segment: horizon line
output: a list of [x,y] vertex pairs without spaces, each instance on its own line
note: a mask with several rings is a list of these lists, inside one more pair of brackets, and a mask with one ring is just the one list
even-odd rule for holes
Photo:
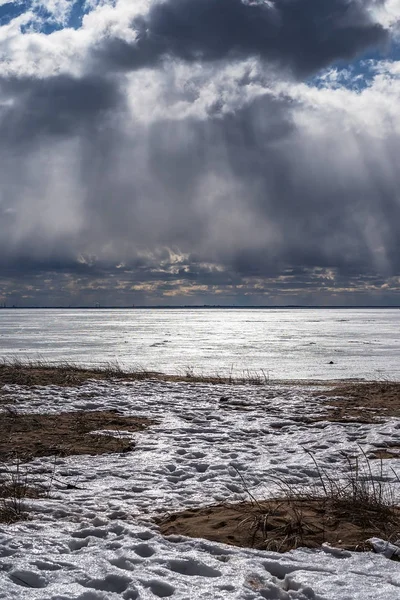
[[47,306],[37,306],[33,305],[21,306],[16,305],[6,306],[0,306],[0,310],[96,310],[122,310],[165,309],[184,309],[188,310],[193,309],[235,309],[239,310],[254,309],[364,309],[399,309],[400,305],[306,305],[298,304],[276,305],[216,305],[210,304],[188,305],[161,305],[103,305],[85,305],[67,306],[63,305]]

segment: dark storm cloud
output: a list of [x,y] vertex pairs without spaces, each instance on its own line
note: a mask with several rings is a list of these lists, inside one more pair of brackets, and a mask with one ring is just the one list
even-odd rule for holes
[[[222,59],[258,56],[289,68],[297,75],[308,75],[340,58],[350,58],[367,47],[382,44],[388,39],[388,32],[372,20],[368,11],[374,1],[342,0],[276,0],[272,2],[236,0],[166,0],[151,5],[148,14],[136,18],[132,26],[137,34],[137,42],[130,44],[114,36],[106,38],[88,54],[97,58],[96,74],[89,73],[80,77],[61,75],[40,78],[11,76],[0,78],[0,90],[4,96],[12,99],[12,103],[0,106],[0,133],[2,140],[11,143],[23,140],[33,140],[37,134],[62,136],[74,134],[82,127],[87,129],[112,111],[123,109],[124,100],[120,85],[113,74],[116,67],[129,70],[156,65],[163,57],[174,56],[185,61],[218,61]],[[88,65],[94,66],[89,58]]]
[[288,68],[298,76],[306,76],[340,59],[350,59],[369,47],[383,45],[388,39],[388,32],[380,25],[372,20],[369,10],[376,2],[370,0],[258,0],[165,0],[152,5],[147,15],[136,17],[132,24],[137,36],[135,44],[116,39],[107,40],[99,51],[102,60],[107,60],[116,67],[124,69],[135,69],[155,65],[162,57],[173,56],[186,61],[213,61],[229,58],[255,56]]
[[[76,172],[66,171],[81,196],[76,211],[82,211],[81,222],[66,231],[62,229],[70,197],[58,197],[56,188],[51,185],[49,203],[26,219],[26,208],[21,203],[25,194],[33,194],[29,201],[39,207],[46,190],[46,180],[35,181],[35,155],[29,153],[22,157],[23,188],[13,174],[13,206],[16,212],[9,215],[10,224],[1,221],[2,269],[9,273],[14,260],[15,275],[51,272],[68,273],[75,277],[101,279],[111,276],[144,283],[161,280],[171,285],[176,280],[214,286],[238,285],[246,278],[278,278],[288,267],[305,272],[303,279],[316,267],[335,270],[338,280],[350,282],[355,273],[368,275],[373,270],[389,277],[400,271],[400,251],[397,225],[400,221],[400,205],[397,192],[400,181],[395,161],[400,145],[396,137],[382,149],[369,131],[340,133],[334,123],[324,125],[326,132],[321,139],[310,137],[299,129],[295,117],[302,105],[286,96],[273,97],[266,94],[230,114],[210,116],[206,119],[161,120],[111,135],[106,128],[80,138]],[[186,260],[175,264],[165,247],[188,254]],[[8,235],[18,230],[22,221],[26,232],[19,242]],[[355,143],[357,151],[353,157],[346,157],[346,147]],[[45,177],[55,170],[51,157],[47,163]],[[204,267],[203,263],[220,265],[220,271]],[[53,203],[58,208],[55,222],[51,221]],[[2,181],[7,181],[7,171],[2,165]]]
[[5,98],[12,98],[12,104],[6,104],[0,108],[0,131],[2,144],[24,141],[32,142],[38,134],[63,136],[71,134],[77,131],[82,127],[87,127],[108,112],[122,104],[122,97],[115,82],[106,77],[92,76],[80,78],[64,75],[58,75],[41,79],[27,78],[0,78],[0,90]]

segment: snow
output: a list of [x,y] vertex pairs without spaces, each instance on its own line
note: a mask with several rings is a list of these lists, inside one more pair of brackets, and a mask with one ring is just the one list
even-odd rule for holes
[[[33,460],[26,467],[32,481],[50,486],[49,495],[29,501],[31,520],[0,528],[0,600],[92,600],[173,598],[177,600],[229,599],[326,600],[382,600],[400,598],[400,565],[381,554],[345,552],[325,546],[318,550],[299,549],[285,554],[232,547],[204,540],[177,536],[161,537],[153,517],[179,509],[242,499],[244,494],[242,477],[253,494],[262,497],[274,495],[276,476],[294,484],[318,483],[316,468],[305,450],[313,452],[318,462],[327,472],[338,477],[347,467],[339,451],[374,449],[381,444],[400,444],[400,422],[392,418],[380,424],[307,422],[307,417],[319,415],[325,399],[323,389],[297,386],[230,386],[149,381],[132,382],[91,381],[79,388],[38,387],[29,389],[8,385],[7,393],[18,402],[15,409],[25,412],[58,412],[62,410],[116,409],[125,414],[155,418],[158,423],[143,432],[131,434],[137,444],[135,452],[97,456],[46,457]],[[396,460],[384,461],[383,479],[399,485],[390,467],[396,468]],[[375,461],[378,475],[380,471],[379,461]],[[311,395],[318,389],[319,397]]]

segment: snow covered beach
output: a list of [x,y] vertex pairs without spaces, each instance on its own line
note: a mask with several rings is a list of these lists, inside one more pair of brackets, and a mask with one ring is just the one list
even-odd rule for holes
[[154,519],[177,510],[240,500],[246,495],[240,473],[254,496],[261,498],[276,496],[276,476],[292,484],[318,485],[318,473],[307,452],[312,452],[321,467],[337,478],[347,470],[341,451],[370,452],[393,447],[393,458],[385,459],[380,473],[380,460],[370,462],[380,478],[398,490],[396,449],[400,444],[400,421],[392,412],[378,420],[352,415],[350,420],[330,419],[325,408],[333,399],[325,394],[329,387],[296,385],[274,386],[230,385],[151,380],[135,381],[89,380],[80,386],[2,386],[2,405],[18,412],[57,414],[62,411],[91,411],[106,410],[156,421],[142,432],[117,434],[137,442],[134,451],[91,456],[39,457],[26,464],[30,482],[50,487],[47,497],[27,500],[31,519],[0,527],[0,599],[76,600],[153,599],[164,597],[180,599],[263,599],[374,600],[400,597],[400,564],[372,552],[335,551],[326,546],[316,550],[300,549],[285,553],[238,548],[201,539],[162,536]]

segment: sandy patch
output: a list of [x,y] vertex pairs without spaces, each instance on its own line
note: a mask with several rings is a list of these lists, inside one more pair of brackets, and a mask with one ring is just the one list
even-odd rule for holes
[[[35,457],[46,456],[61,456],[87,454],[92,455],[114,452],[124,452],[132,450],[134,446],[132,440],[111,432],[135,432],[142,431],[154,422],[144,418],[121,416],[112,411],[95,411],[91,412],[79,411],[55,414],[20,414],[10,410],[2,413],[0,421],[0,460],[5,461],[17,458],[27,461]],[[92,432],[109,430],[111,434],[105,435]]]
[[323,419],[335,422],[348,422],[355,421],[361,423],[374,423],[392,417],[400,418],[400,383],[396,382],[381,383],[375,382],[370,383],[357,383],[337,385],[332,389],[324,393],[324,397],[329,399],[326,406],[327,414]]
[[288,501],[284,499],[263,501],[258,503],[248,502],[215,505],[196,509],[191,509],[168,515],[158,522],[162,535],[183,535],[188,537],[203,538],[236,546],[283,552],[300,547],[317,548],[326,543],[335,547],[347,550],[365,550],[370,548],[366,541],[374,536],[392,539],[400,534],[400,508],[394,508],[389,511],[359,510],[350,510],[348,505],[334,506],[328,501],[307,498]]
[[400,446],[395,444],[382,448],[378,448],[368,453],[368,459],[377,459],[381,460],[390,459],[396,459],[400,458]]

